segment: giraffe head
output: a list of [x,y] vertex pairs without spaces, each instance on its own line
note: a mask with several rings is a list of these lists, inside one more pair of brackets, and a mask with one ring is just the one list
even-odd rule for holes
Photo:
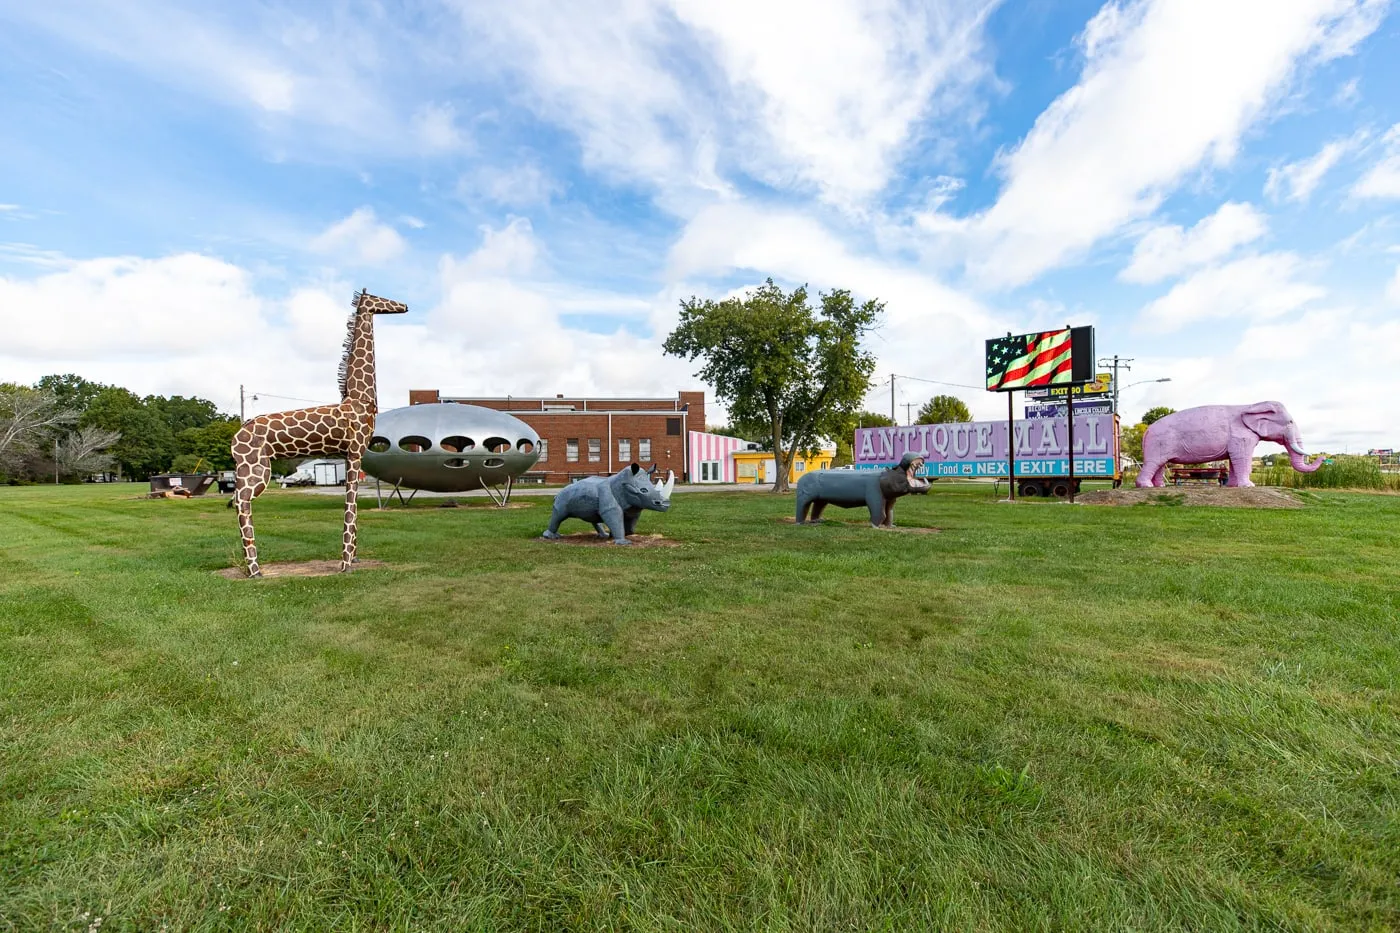
[[355,307],[357,312],[367,312],[371,314],[402,314],[408,311],[406,304],[375,296],[370,294],[365,290],[360,290],[355,297]]
[[354,310],[350,318],[339,374],[342,399],[355,398],[373,410],[377,408],[374,361],[373,316],[379,314],[402,314],[408,310],[406,304],[371,295],[365,289],[354,293]]

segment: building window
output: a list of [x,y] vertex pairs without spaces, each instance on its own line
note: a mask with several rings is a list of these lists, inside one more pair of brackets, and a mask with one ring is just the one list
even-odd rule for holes
[[597,438],[590,438],[588,441],[588,458],[589,462],[599,462],[601,459],[601,440]]
[[569,462],[577,462],[579,458],[579,444],[577,438],[570,438],[566,440],[566,460]]
[[679,436],[681,432],[681,418],[666,418],[666,434],[669,436]]
[[757,464],[751,461],[739,462],[737,468],[737,474],[738,478],[752,480],[757,478]]
[[548,458],[548,440],[544,438],[541,438],[538,443],[537,448],[539,452],[538,461],[546,461]]
[[617,443],[618,445],[618,458],[621,463],[626,464],[631,462],[631,439],[619,439]]
[[700,465],[701,467],[701,482],[720,482],[722,478],[720,461],[702,461]]
[[638,457],[640,461],[645,462],[651,461],[651,438],[638,438]]
[[795,465],[795,472],[801,473],[805,471],[806,461],[798,460]]

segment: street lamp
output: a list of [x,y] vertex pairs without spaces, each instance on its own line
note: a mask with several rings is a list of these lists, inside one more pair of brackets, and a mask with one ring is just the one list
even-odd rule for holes
[[[1163,383],[1173,381],[1170,377],[1157,378],[1159,379],[1142,380],[1122,387],[1124,389],[1144,384],[1155,383]],[[1115,382],[1114,389],[1114,403],[1113,407],[1116,414],[1119,410],[1119,395],[1120,389]]]

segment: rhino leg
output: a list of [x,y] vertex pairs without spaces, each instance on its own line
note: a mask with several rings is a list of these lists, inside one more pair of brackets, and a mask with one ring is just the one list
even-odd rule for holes
[[640,515],[640,510],[635,511],[629,510],[624,513],[623,523],[624,527],[624,536],[629,536],[635,533],[636,526]]
[[611,537],[611,533],[603,523],[599,522],[600,523],[594,523],[595,532],[599,538],[606,538]]
[[615,503],[610,506],[599,511],[603,522],[612,533],[613,545],[625,545],[630,544],[625,535],[623,510]]

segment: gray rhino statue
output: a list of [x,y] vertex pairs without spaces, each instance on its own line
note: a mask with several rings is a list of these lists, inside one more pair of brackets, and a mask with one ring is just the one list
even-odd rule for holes
[[549,526],[541,537],[548,539],[560,539],[559,525],[568,518],[580,519],[593,525],[601,539],[611,536],[613,545],[628,545],[627,535],[634,534],[637,520],[643,510],[669,511],[674,484],[674,473],[668,471],[667,481],[658,486],[652,483],[655,467],[648,472],[635,462],[611,477],[590,477],[574,483],[555,495]]
[[907,452],[898,465],[882,471],[868,470],[824,470],[803,474],[797,485],[796,525],[819,522],[823,511],[828,504],[844,508],[868,507],[872,527],[892,527],[895,501],[904,495],[928,493],[929,482],[915,474],[925,465],[923,458]]

